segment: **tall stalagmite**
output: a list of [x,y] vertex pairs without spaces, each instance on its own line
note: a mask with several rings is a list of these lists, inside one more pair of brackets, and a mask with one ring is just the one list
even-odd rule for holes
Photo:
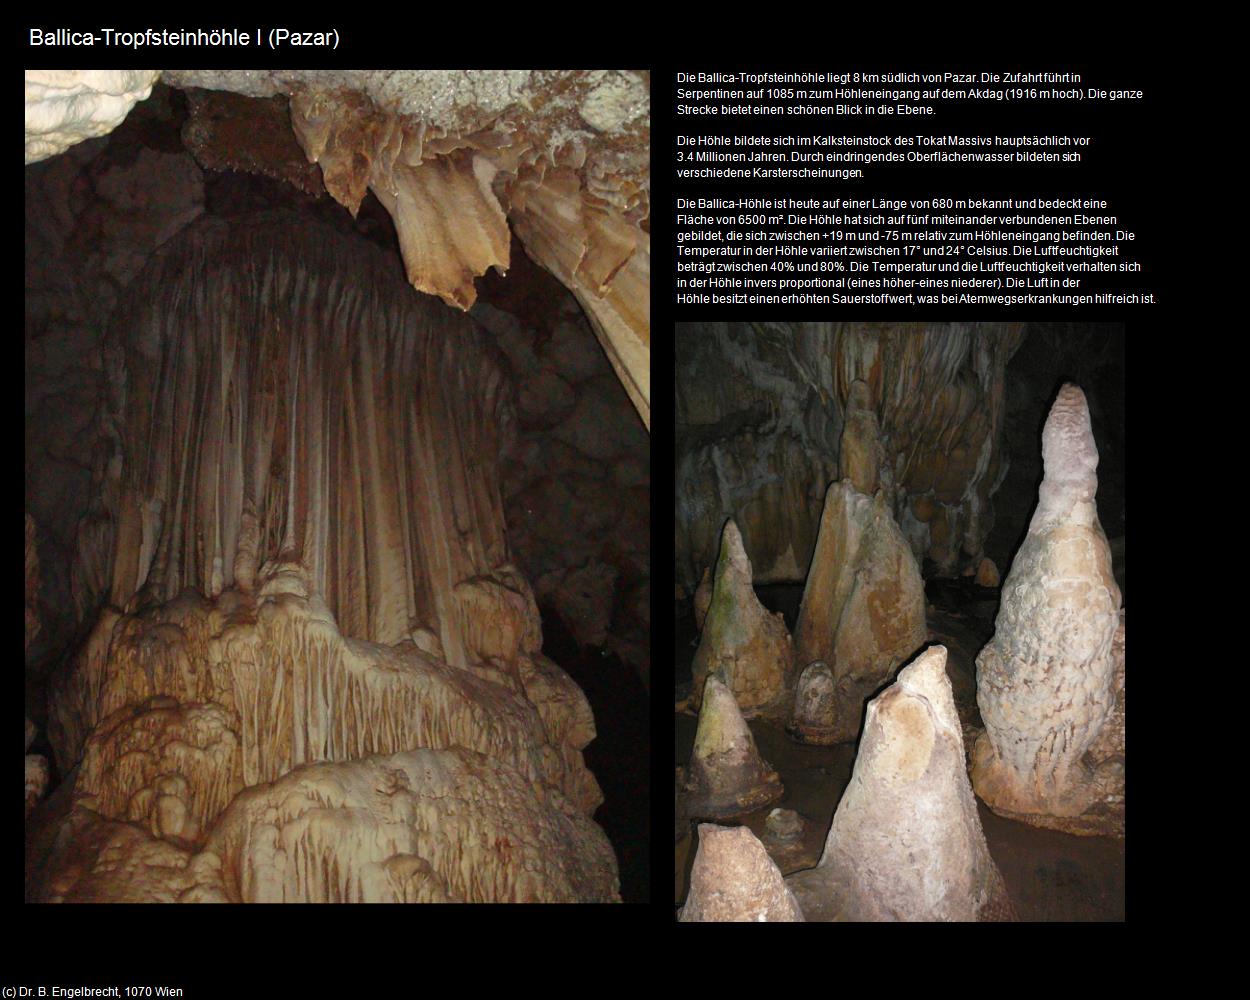
[[946,668],[946,648],[933,645],[900,672],[895,683],[869,704],[865,729],[850,782],[838,805],[819,866],[787,879],[809,920],[868,921],[978,921],[1012,919],[1014,914],[997,867],[988,851],[967,774],[960,725]]
[[697,708],[703,695],[704,685],[710,675],[717,674],[730,689],[743,713],[749,718],[759,714],[783,716],[790,708],[792,646],[782,615],[769,613],[760,603],[752,588],[751,568],[737,525],[730,519],[723,527],[721,549],[714,578],[712,595],[693,663],[692,705]]
[[[246,790],[270,781],[285,789],[300,765],[343,763],[328,779],[343,789],[359,785],[313,839],[290,846],[340,873],[413,854],[411,839],[374,843],[367,831],[401,800],[369,794],[379,766],[421,801],[419,827],[461,823],[463,837],[496,846],[453,856],[456,879],[441,869],[447,853],[432,847],[403,872],[433,865],[439,878],[400,890],[394,878],[327,887],[291,870],[254,889],[226,886],[225,899],[396,899],[438,897],[508,900],[612,898],[616,891],[612,850],[588,817],[603,798],[580,753],[596,733],[585,695],[541,651],[541,624],[529,584],[511,563],[500,496],[499,447],[512,422],[510,385],[492,343],[468,318],[410,290],[393,258],[319,225],[268,216],[233,223],[205,220],[163,248],[131,287],[114,317],[109,355],[108,452],[97,465],[99,503],[80,529],[75,595],[96,623],[83,647],[51,681],[49,734],[64,775],[79,764],[68,823],[112,859],[83,884],[80,862],[56,854],[27,893],[38,898],[106,898],[219,898],[143,868],[185,869],[188,851],[248,840],[249,822],[272,823],[271,813],[237,807]],[[451,803],[442,785],[462,786],[466,803],[529,795],[549,805],[516,808],[511,838],[493,813]],[[292,830],[308,826],[326,796],[308,793],[321,804],[288,817]],[[156,845],[110,826],[119,822],[141,825]],[[329,843],[347,816],[361,827]],[[558,814],[580,812],[574,837]],[[545,868],[529,863],[534,850],[553,859]]]
[[830,738],[837,742],[854,741],[860,730],[864,703],[926,639],[923,584],[916,561],[880,493],[874,498],[858,492],[849,480],[830,484],[821,520],[820,531],[804,591],[794,639],[796,663],[803,666],[822,660],[832,668],[837,690],[837,713]]
[[1113,578],[1110,549],[1098,518],[1095,502],[1098,459],[1086,399],[1080,387],[1066,383],[1057,395],[1042,433],[1044,476],[1030,527],[1004,582],[994,637],[977,658],[977,699],[986,728],[974,747],[972,778],[978,795],[997,813],[1029,823],[1086,835],[1123,833],[1124,802],[1123,623],[1120,592]]

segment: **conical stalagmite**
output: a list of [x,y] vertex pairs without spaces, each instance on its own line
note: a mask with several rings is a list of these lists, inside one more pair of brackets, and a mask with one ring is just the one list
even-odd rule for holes
[[789,710],[790,676],[792,645],[781,614],[771,614],[761,605],[752,588],[751,568],[737,525],[731,519],[724,525],[720,555],[716,567],[711,600],[693,663],[692,707],[698,708],[707,677],[714,672],[721,677],[732,691],[741,711],[750,718],[759,714],[782,716]]
[[691,873],[690,892],[678,918],[683,922],[764,922],[803,921],[802,911],[764,847],[747,827],[722,827],[711,824],[700,824],[698,848]]
[[818,539],[807,579],[794,640],[796,662],[804,665],[820,659],[830,665],[837,688],[837,713],[833,736],[835,742],[853,741],[859,734],[864,701],[889,680],[896,668],[914,654],[926,639],[923,584],[915,558],[880,493],[874,499],[857,491],[849,480],[831,484],[825,502]]
[[838,741],[835,726],[837,707],[837,694],[836,683],[831,669],[822,661],[816,661],[805,668],[797,684],[793,718],[788,731],[801,742],[820,745],[829,745]]
[[687,779],[685,808],[690,817],[715,819],[738,816],[762,807],[780,798],[785,793],[779,777],[759,755],[754,739],[730,691],[715,675],[707,679]]
[[1013,919],[1014,914],[999,872],[988,851],[966,771],[960,726],[946,669],[946,648],[934,645],[899,673],[897,681],[868,705],[866,723],[850,782],[839,803],[819,866],[786,879],[809,920],[870,921],[977,921]]
[[1124,788],[1123,721],[1123,621],[1120,614],[1120,592],[1113,578],[1110,550],[1095,507],[1098,457],[1085,396],[1077,386],[1067,383],[1058,395],[1043,430],[1044,475],[1037,508],[1004,584],[994,637],[977,658],[978,703],[986,728],[974,747],[972,777],[978,795],[997,813],[1032,824],[1084,835],[1123,834]]

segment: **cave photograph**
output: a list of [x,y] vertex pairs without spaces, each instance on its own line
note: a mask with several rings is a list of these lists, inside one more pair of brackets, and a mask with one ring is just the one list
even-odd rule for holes
[[650,897],[650,74],[644,70],[27,71],[25,83],[25,902],[639,903]]
[[678,324],[675,333],[675,914],[677,921],[1122,921],[1124,917],[1124,326],[1092,323],[708,323]]

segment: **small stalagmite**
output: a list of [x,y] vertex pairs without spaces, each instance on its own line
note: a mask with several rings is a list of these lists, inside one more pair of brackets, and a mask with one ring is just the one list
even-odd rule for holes
[[832,742],[851,742],[859,736],[864,704],[926,640],[923,584],[915,556],[891,515],[880,491],[874,498],[859,492],[850,480],[832,483],[826,496],[817,543],[806,582],[794,640],[796,662],[804,665],[820,660],[830,664],[837,689],[837,711]]
[[693,818],[719,819],[742,815],[774,802],[785,793],[780,778],[759,755],[754,739],[728,687],[716,675],[707,678],[686,785],[685,811]]
[[850,782],[838,806],[819,865],[786,879],[809,920],[864,921],[982,921],[1015,919],[1000,873],[987,848],[965,767],[961,730],[946,669],[946,648],[933,645],[899,673],[896,682],[868,705],[865,728]]
[[837,690],[832,670],[822,661],[816,661],[807,666],[800,677],[796,692],[793,720],[788,730],[793,737],[804,743],[823,745],[830,745],[837,742],[835,725],[837,700],[836,696]]
[[691,888],[685,905],[678,916],[681,922],[792,922],[805,920],[800,907],[762,844],[747,827],[722,827],[707,823],[699,825],[699,844],[691,873]]
[[789,709],[790,671],[792,656],[791,640],[780,613],[770,613],[761,605],[752,588],[752,571],[738,527],[731,518],[724,526],[720,553],[715,572],[711,599],[693,664],[692,707],[698,708],[706,680],[713,673],[719,675],[732,691],[738,706],[748,718],[758,715],[781,716]]
[[977,658],[978,703],[986,728],[974,747],[972,779],[978,795],[999,815],[1080,835],[1123,834],[1124,780],[1123,729],[1123,627],[1120,592],[1112,574],[1111,552],[1095,509],[1098,458],[1086,398],[1079,387],[1067,383],[1059,392],[1042,432],[1044,472],[1037,509],[1004,583],[994,637]]

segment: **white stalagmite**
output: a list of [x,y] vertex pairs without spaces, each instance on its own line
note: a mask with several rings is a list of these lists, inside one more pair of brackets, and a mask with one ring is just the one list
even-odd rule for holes
[[699,844],[691,873],[689,894],[679,916],[680,922],[796,922],[804,919],[801,909],[782,879],[781,873],[761,843],[747,827],[723,827],[705,823],[699,825]]
[[1005,580],[993,638],[977,657],[977,701],[986,727],[973,752],[972,779],[978,795],[998,814],[1079,835],[1123,834],[1124,808],[1123,622],[1120,593],[1113,576],[1110,548],[1099,521],[1095,502],[1098,458],[1086,399],[1080,388],[1069,383],[1060,390],[1042,432],[1044,475],[1033,520]]
[[894,684],[868,704],[866,723],[850,781],[838,805],[819,865],[787,879],[809,920],[866,921],[980,921],[1013,919],[1014,913],[997,867],[988,851],[965,766],[961,729],[946,668],[947,649],[933,645],[900,672]]

